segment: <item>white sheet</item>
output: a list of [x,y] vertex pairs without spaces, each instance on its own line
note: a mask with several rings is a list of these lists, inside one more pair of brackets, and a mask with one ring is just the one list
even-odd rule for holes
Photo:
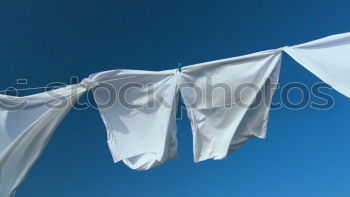
[[[133,169],[140,170],[147,170],[177,156],[176,124],[177,92],[177,70],[160,71],[160,72],[132,70],[114,70],[98,73],[90,76],[90,81],[94,81],[97,85],[92,90],[101,115],[107,129],[108,143],[114,162],[118,162],[122,160],[128,166]],[[131,107],[128,105],[136,105],[139,107]],[[157,95],[157,97],[152,96]]]
[[302,44],[284,48],[285,52],[289,54],[290,56],[307,69],[336,90],[348,97],[350,97],[350,33],[339,34],[330,36],[320,39]]
[[10,197],[14,196],[15,191],[41,153],[44,149],[55,129],[73,105],[86,90],[85,88],[79,85],[73,85],[51,91],[24,97],[16,97],[0,95],[0,197]]
[[[266,51],[238,57],[193,65],[184,68],[180,75],[181,87],[181,94],[185,102],[192,128],[193,136],[193,142],[194,160],[197,162],[208,159],[223,159],[227,157],[227,154],[235,150],[251,137],[265,138],[271,99],[278,80],[282,49],[276,50]],[[203,92],[200,96],[198,92],[193,91],[193,87]],[[208,78],[211,80],[211,86],[213,91],[210,91]],[[261,101],[260,106],[257,101]]]

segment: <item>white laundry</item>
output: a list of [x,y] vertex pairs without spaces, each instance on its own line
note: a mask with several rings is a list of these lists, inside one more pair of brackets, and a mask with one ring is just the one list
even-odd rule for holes
[[307,69],[336,90],[348,97],[350,97],[350,38],[350,33],[344,33],[326,37],[321,39],[302,44],[284,48],[285,52],[289,54],[290,56]]
[[51,91],[24,97],[17,97],[0,95],[0,197],[12,197],[20,183],[22,182],[29,170],[38,158],[44,149],[55,129],[73,105],[86,90],[82,85],[73,85]]
[[94,98],[107,129],[108,144],[115,163],[122,160],[128,166],[133,169],[140,170],[147,170],[177,156],[176,124],[177,92],[177,70],[159,71],[161,72],[131,70],[115,70],[98,73],[90,76],[90,81],[94,81],[98,84],[92,89]]
[[[188,112],[193,134],[193,144],[194,160],[197,162],[208,159],[224,159],[231,152],[239,148],[245,142],[252,137],[265,138],[272,96],[278,82],[282,51],[286,52],[299,63],[335,89],[350,98],[350,32],[327,37],[303,44],[236,57],[209,62],[183,67],[181,73],[177,69],[161,71],[115,70],[97,73],[84,80],[81,84],[73,85],[51,91],[24,97],[17,97],[0,95],[0,197],[12,197],[31,167],[44,149],[55,129],[65,115],[84,92],[91,88],[100,113],[107,129],[108,144],[113,157],[114,162],[122,161],[132,169],[141,170],[146,170],[159,165],[177,156],[176,121],[176,114],[178,98],[180,91]],[[59,109],[56,104],[61,104]]]
[[[243,56],[204,63],[184,67],[180,76],[181,86],[181,94],[185,103],[191,123],[193,135],[193,144],[194,158],[196,162],[208,159],[222,159],[226,158],[227,154],[237,149],[247,140],[252,137],[264,138],[266,134],[266,130],[271,98],[278,80],[281,56],[282,49],[266,51]],[[257,103],[261,100],[261,104]]]

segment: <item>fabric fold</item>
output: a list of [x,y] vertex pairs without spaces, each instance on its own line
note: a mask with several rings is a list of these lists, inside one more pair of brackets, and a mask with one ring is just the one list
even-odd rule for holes
[[278,81],[281,59],[281,49],[276,49],[233,58],[226,59],[193,65],[183,68],[183,71],[180,75],[180,87],[182,96],[188,112],[193,134],[193,143],[194,159],[196,163],[207,159],[225,159],[229,153],[237,149],[246,141],[252,137],[264,138],[266,135],[266,130],[271,100]]
[[90,80],[95,81],[97,85],[92,88],[93,96],[97,105],[107,130],[108,143],[114,162],[123,161],[129,168],[137,170],[147,170],[163,163],[168,160],[177,157],[176,120],[176,114],[178,94],[177,79],[177,70],[169,70],[157,72],[151,71],[129,70],[112,70],[91,75]]
[[303,66],[333,88],[346,96],[350,98],[350,57],[350,33],[339,34],[330,36],[313,41],[302,44],[284,48],[284,51],[288,54],[295,60]]
[[43,151],[47,144],[55,129],[71,108],[86,90],[82,85],[72,85],[66,87],[42,93],[24,97],[17,97],[0,95],[0,194],[4,197],[12,197],[20,183],[21,183],[30,169]]

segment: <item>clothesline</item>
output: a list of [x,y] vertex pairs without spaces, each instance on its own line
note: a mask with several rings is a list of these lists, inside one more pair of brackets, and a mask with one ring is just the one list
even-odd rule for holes
[[[67,84],[63,85],[55,86],[43,87],[25,88],[17,89],[17,88],[1,90],[0,89],[0,93],[5,93],[9,91],[22,91],[33,90],[37,90],[51,88],[60,88],[68,86]],[[182,72],[182,68],[188,66],[183,66],[182,63],[177,63],[177,68],[179,72]],[[112,81],[114,81],[123,79],[125,78],[120,78],[116,79],[113,79],[99,82],[102,83]],[[281,48],[273,49],[277,52],[282,52],[286,47],[279,47]],[[127,77],[129,78],[136,77],[134,76],[130,76],[132,77]],[[228,58],[226,59],[231,59],[229,58]],[[213,61],[211,62],[216,62],[214,61]],[[220,61],[219,59],[218,61]]]
[[[62,88],[73,84],[63,84],[65,85],[53,86],[40,87],[26,88],[20,88],[20,89],[13,87],[11,87],[11,89],[0,90],[0,93],[5,93],[9,91],[13,92],[15,91],[19,91],[36,90],[52,88]],[[100,83],[110,82],[111,81],[115,81],[125,79],[127,78],[117,78],[119,79],[114,79],[102,81]],[[128,78],[132,78],[136,76],[129,76],[131,77],[126,77]]]
[[13,92],[16,91],[20,91],[33,90],[37,90],[51,88],[60,88],[68,86],[66,85],[62,85],[60,86],[56,86],[42,87],[26,88],[20,88],[20,89],[13,87],[12,86],[10,90],[10,88],[5,90],[0,90],[0,93],[5,93],[9,91]]

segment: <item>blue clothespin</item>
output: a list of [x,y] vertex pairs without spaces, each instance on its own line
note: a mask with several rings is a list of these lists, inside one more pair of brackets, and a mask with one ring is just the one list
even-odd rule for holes
[[177,63],[178,65],[178,71],[181,72],[182,72],[182,64],[181,63]]

